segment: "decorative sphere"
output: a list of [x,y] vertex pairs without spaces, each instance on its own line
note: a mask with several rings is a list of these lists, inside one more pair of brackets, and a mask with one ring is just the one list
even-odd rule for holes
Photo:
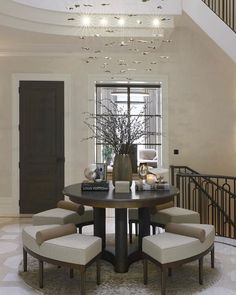
[[95,180],[96,176],[96,164],[90,164],[86,169],[85,167],[84,173],[85,177],[89,180],[92,181],[90,180]]

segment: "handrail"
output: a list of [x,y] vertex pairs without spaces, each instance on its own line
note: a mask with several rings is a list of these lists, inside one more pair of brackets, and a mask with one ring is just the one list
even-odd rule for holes
[[235,0],[202,0],[220,19],[236,33],[236,9]]
[[[213,205],[217,207],[221,212],[224,217],[231,223],[231,225],[235,226],[235,222],[231,219],[229,217],[225,212],[219,205],[212,197],[212,196],[205,191],[202,187],[194,178],[195,177],[196,177],[197,176],[186,174],[179,173],[176,175],[181,176],[186,176],[191,178],[192,180],[196,185],[199,189],[200,190],[205,194],[206,194],[209,199],[211,200],[212,204]],[[198,174],[197,177],[202,177],[199,175]],[[234,197],[236,197],[235,195]]]
[[[186,173],[177,173],[178,176],[187,177],[197,177],[202,178],[200,177],[207,179],[207,182],[208,180],[210,184],[211,183],[215,185],[218,185],[215,182],[210,179],[211,178],[225,179],[226,177],[224,176],[219,175],[201,174],[196,174],[190,173],[192,174]],[[236,198],[236,195],[223,187],[221,187],[221,190],[227,193],[233,197],[231,198]],[[235,178],[236,177],[228,176],[227,177],[227,179],[231,179],[234,180]]]
[[180,193],[176,201],[177,205],[184,208],[194,210],[200,212],[201,223],[207,223],[212,224],[215,226],[217,234],[225,237],[236,238],[236,177],[210,174],[201,174],[192,169],[187,166],[170,166],[171,176],[171,183],[179,188]]

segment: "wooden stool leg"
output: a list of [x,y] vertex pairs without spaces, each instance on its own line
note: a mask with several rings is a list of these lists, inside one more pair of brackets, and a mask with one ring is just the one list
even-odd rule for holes
[[161,295],[165,295],[166,293],[166,272],[164,267],[161,267]]
[[79,234],[82,234],[82,226],[79,226]]
[[85,295],[85,287],[86,275],[86,271],[85,266],[81,266],[80,269],[80,293],[81,295]]
[[213,247],[211,251],[211,268],[214,268],[214,255],[215,257],[214,252],[215,252],[214,247]]
[[129,241],[131,245],[132,243],[132,223],[133,222],[129,221]]
[[156,233],[156,226],[154,225],[152,225],[152,230],[154,236]]
[[23,247],[23,271],[26,272],[27,272],[27,252]]
[[101,272],[101,264],[100,259],[97,259],[96,261],[96,265],[97,279],[97,285],[100,285],[101,279],[101,274],[100,276]]
[[143,279],[144,285],[147,285],[148,281],[148,261],[147,259],[143,259]]
[[39,259],[39,288],[43,288],[43,271],[44,273],[43,266],[43,261],[40,261]]
[[199,260],[199,284],[201,284],[202,286],[203,282],[203,258],[202,256]]

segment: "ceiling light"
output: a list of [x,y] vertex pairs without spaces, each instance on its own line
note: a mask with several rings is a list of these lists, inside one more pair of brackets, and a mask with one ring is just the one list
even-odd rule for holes
[[100,22],[101,22],[101,25],[106,26],[107,26],[108,22],[109,21],[105,18],[102,18]]
[[125,24],[125,20],[122,18],[118,20],[118,24],[121,26],[123,26]]
[[91,20],[88,16],[84,16],[82,19],[82,25],[85,26],[89,26],[91,22]]
[[160,22],[158,18],[155,18],[153,21],[153,26],[158,27],[160,24]]

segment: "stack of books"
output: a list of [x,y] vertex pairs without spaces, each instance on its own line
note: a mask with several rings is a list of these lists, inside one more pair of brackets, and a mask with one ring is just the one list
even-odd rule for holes
[[166,182],[167,183],[163,182],[161,183],[157,183],[155,187],[157,191],[158,190],[170,190],[170,184]]
[[146,183],[147,182],[142,183],[144,182],[137,181],[136,183],[135,181],[135,187],[137,191],[143,191],[160,190],[170,190],[170,187],[169,183],[163,183],[165,182],[159,183],[155,183],[151,185]]
[[84,191],[108,191],[109,189],[109,183],[105,181],[97,182],[90,182],[84,181],[81,186],[81,190]]

